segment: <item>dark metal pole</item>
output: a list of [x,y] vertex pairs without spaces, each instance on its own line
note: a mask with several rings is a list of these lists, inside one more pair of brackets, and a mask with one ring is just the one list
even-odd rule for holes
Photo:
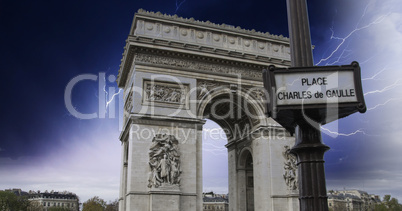
[[290,40],[291,56],[291,63],[293,67],[304,67],[313,66],[313,58],[312,53],[309,23],[308,17],[307,6],[306,0],[287,0],[287,6],[288,24]]
[[[307,121],[303,118],[299,118],[296,122],[297,126],[295,130],[296,138],[295,146],[291,150],[298,158],[299,199],[300,211],[328,211],[324,164],[324,153],[330,148],[322,143],[320,124],[312,121]],[[291,63],[293,67],[302,67],[313,66],[313,60],[310,33],[306,0],[287,0],[288,23],[290,40],[291,54]],[[307,111],[301,117],[305,115],[318,115]]]

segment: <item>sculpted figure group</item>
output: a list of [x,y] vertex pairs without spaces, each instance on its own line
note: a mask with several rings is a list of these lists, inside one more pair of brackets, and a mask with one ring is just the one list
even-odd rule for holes
[[289,146],[285,146],[285,151],[284,149],[283,155],[285,159],[284,168],[284,174],[283,176],[288,187],[292,190],[296,190],[298,186],[297,169],[297,162],[296,157],[292,154],[290,152],[290,148]]
[[149,181],[148,187],[150,188],[154,187],[157,188],[161,186],[178,185],[180,184],[180,175],[182,171],[180,169],[180,158],[178,146],[178,140],[172,135],[165,135],[158,134],[153,138],[152,143],[150,147],[149,154],[149,164],[150,168],[149,177],[148,181]]
[[183,91],[179,88],[175,88],[161,85],[154,85],[148,84],[146,87],[145,91],[147,96],[148,101],[168,102],[173,103],[183,103],[183,102],[185,98]]

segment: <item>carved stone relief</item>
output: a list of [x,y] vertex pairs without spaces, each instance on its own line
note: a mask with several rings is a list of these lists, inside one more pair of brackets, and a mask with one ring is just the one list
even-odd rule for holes
[[251,92],[254,97],[258,100],[262,102],[264,101],[266,96],[265,95],[264,91],[263,91],[259,88],[253,88]]
[[259,87],[243,86],[243,90],[245,91],[247,96],[253,97],[259,103],[264,103],[266,101],[268,93],[267,94],[263,87]]
[[128,94],[126,101],[126,103],[124,107],[125,111],[129,112],[131,109],[133,105],[132,104],[133,97],[133,93],[131,90]]
[[198,61],[197,62],[190,60],[185,60],[177,58],[167,57],[157,55],[143,54],[137,54],[135,57],[135,63],[143,63],[161,65],[174,67],[178,68],[182,68],[200,71],[209,71],[215,73],[219,73],[235,75],[240,75],[244,77],[255,78],[262,79],[262,70],[257,70],[242,68],[231,66],[216,64],[210,62],[206,62]]
[[149,163],[150,169],[148,183],[148,188],[171,187],[179,187],[181,178],[180,176],[182,172],[180,167],[180,163],[179,144],[177,139],[172,135],[161,134],[157,134],[153,139],[149,151]]
[[130,90],[126,99],[124,107],[124,112],[123,119],[124,125],[127,122],[129,115],[133,106],[132,102],[133,100],[133,92],[134,91]]
[[297,169],[297,163],[296,156],[290,153],[290,147],[288,146],[284,146],[284,150],[283,155],[285,159],[284,166],[284,172],[283,176],[286,184],[290,190],[297,190],[298,186]]
[[174,105],[175,107],[186,106],[187,108],[187,98],[186,100],[188,89],[188,85],[184,84],[179,84],[167,82],[152,81],[144,80],[144,94],[143,101],[145,104],[150,103],[154,103],[154,105],[168,106]]
[[197,99],[201,99],[204,96],[211,90],[217,87],[221,86],[221,84],[215,82],[203,81],[199,81],[197,84]]

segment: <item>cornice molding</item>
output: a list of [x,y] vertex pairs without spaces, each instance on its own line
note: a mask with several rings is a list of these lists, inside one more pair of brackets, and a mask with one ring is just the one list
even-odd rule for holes
[[[209,61],[220,60],[227,63],[234,61],[243,64],[247,63],[265,68],[269,65],[275,65],[279,67],[285,67],[290,66],[290,49],[289,40],[280,36],[272,35],[268,33],[255,32],[254,30],[247,30],[224,24],[215,24],[208,21],[201,21],[163,14],[139,10],[134,17],[132,28],[125,45],[117,80],[119,87],[123,88],[130,73],[134,67],[134,59],[137,49],[142,49],[147,48],[159,53],[163,51],[165,52],[178,53],[182,56],[187,54],[193,57],[202,58],[202,62],[206,60]],[[258,77],[250,77],[253,78],[261,78],[258,73]]]
[[[290,61],[279,59],[235,52],[204,48],[199,48],[196,54],[177,51],[169,51],[165,49],[152,48],[147,46],[140,46],[136,45],[129,45],[125,51],[117,78],[118,86],[123,88],[128,77],[130,76],[133,69],[132,65],[139,64],[146,64],[155,66],[163,66],[176,69],[180,69],[193,70],[197,72],[203,71],[208,74],[225,74],[230,77],[237,77],[240,73],[244,78],[248,78],[259,81],[262,81],[262,69],[267,68],[268,65],[275,65],[279,67],[286,67],[290,65]],[[171,59],[170,63],[162,62],[158,63],[155,59]],[[218,57],[203,55],[204,52],[207,53],[209,52],[219,54]],[[182,48],[193,48],[193,46],[187,45]],[[149,55],[148,59],[144,58],[144,55]],[[203,68],[195,68],[195,66],[201,67]],[[218,66],[211,67],[216,64]],[[152,61],[150,60],[152,56]]]
[[163,66],[171,68],[187,70],[191,70],[201,72],[208,74],[222,74],[234,77],[240,75],[245,78],[250,78],[260,80],[262,80],[262,70],[265,66],[243,64],[238,62],[230,62],[226,63],[221,60],[217,60],[210,58],[195,57],[191,57],[184,55],[176,53],[166,54],[167,53],[146,52],[148,53],[143,52],[141,53],[137,53],[134,60],[134,64],[139,64],[156,65]]
[[236,27],[232,25],[226,24],[216,24],[209,21],[202,21],[196,20],[193,18],[186,18],[175,15],[162,14],[161,12],[157,12],[147,11],[143,9],[139,9],[136,14],[137,16],[141,15],[151,17],[164,19],[186,23],[194,25],[204,26],[213,28],[221,30],[223,29],[234,32],[240,33],[267,38],[274,39],[280,41],[284,41],[289,42],[289,38],[285,37],[282,35],[275,35],[271,34],[268,32],[262,32],[254,30],[255,29],[250,30],[244,29],[239,26]]

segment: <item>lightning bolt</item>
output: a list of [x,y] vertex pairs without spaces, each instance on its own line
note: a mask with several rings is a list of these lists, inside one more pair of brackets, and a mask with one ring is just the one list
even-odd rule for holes
[[[117,93],[113,94],[110,100],[106,102],[106,108],[108,108],[109,104],[113,101],[115,96],[119,95],[120,93],[123,89],[119,89],[119,91]],[[106,91],[105,92],[108,94]]]
[[325,58],[320,59],[320,61],[315,65],[319,65],[322,63],[327,61],[332,58],[333,58],[334,54],[338,52],[348,39],[355,33],[370,27],[373,25],[381,23],[385,18],[391,14],[392,13],[388,13],[379,17],[372,22],[361,27],[358,27],[363,17],[365,16],[368,5],[365,9],[363,14],[357,24],[355,28],[349,34],[344,37],[336,37],[333,28],[330,28],[330,29],[332,33],[330,39],[331,40],[340,40],[340,42],[330,54],[330,55]]
[[392,98],[383,103],[375,105],[376,106],[367,109],[367,111],[373,110],[379,107],[384,106],[392,101],[401,101],[402,99],[402,98]]
[[[349,50],[347,49],[349,45],[344,49],[343,50],[341,54],[337,59],[336,61],[329,63],[325,64],[328,65],[333,65],[340,62],[341,59],[345,59],[349,57],[351,54],[352,50]],[[346,54],[347,53],[349,54]]]
[[376,79],[376,77],[387,69],[387,67],[384,67],[384,68],[372,76],[371,77],[362,79],[362,81],[373,80],[378,80],[380,79]]
[[381,93],[387,91],[396,87],[402,84],[399,84],[399,81],[401,81],[401,79],[399,79],[397,80],[392,84],[388,86],[387,86],[380,90],[376,90],[364,93],[364,96],[371,94],[377,93]]
[[[115,96],[119,95],[120,93],[123,89],[119,89],[119,91],[111,96],[107,102],[106,100],[106,107],[105,105],[106,111],[107,113],[107,109],[110,103],[114,100]],[[105,85],[103,86],[103,90],[106,94],[106,99],[108,99],[108,97],[109,93],[106,90],[106,77],[104,77]]]
[[186,2],[186,0],[180,1],[180,4],[178,0],[176,0],[176,8],[175,13],[177,13],[177,12],[180,8],[182,4]]
[[374,54],[374,55],[365,60],[361,62],[360,63],[359,61],[360,65],[362,65],[370,61],[374,58],[378,56],[378,54]]
[[345,134],[347,133],[343,133],[335,132],[323,127],[321,127],[321,130],[323,130],[331,134],[338,136],[343,136],[347,137],[348,136],[352,136],[360,133],[365,135],[369,135],[364,131],[365,130],[359,129],[353,132],[349,133]]
[[[375,93],[380,93],[391,89],[396,87],[400,85],[399,82],[402,79],[400,79],[395,82],[395,83],[390,85],[386,87],[381,90],[376,90],[365,93],[364,95],[367,95]],[[379,107],[384,106],[393,101],[401,101],[402,99],[402,98],[392,98],[390,99],[389,99],[383,103],[378,104],[372,107],[367,109],[367,111],[370,111],[378,108]],[[387,71],[387,67],[385,67],[372,76],[367,78],[363,78],[362,81],[377,80],[381,80],[383,79],[378,79],[377,76],[384,72],[386,69]]]
[[[336,40],[340,42],[331,53],[327,57],[320,60],[316,65],[323,64],[321,63],[327,62],[326,65],[333,65],[340,62],[344,58],[349,57],[351,50],[348,50],[349,42],[347,42],[351,36],[360,31],[368,28],[374,25],[382,22],[387,17],[392,13],[390,12],[386,13],[385,15],[381,15],[373,21],[365,25],[361,26],[365,16],[367,15],[368,7],[369,9],[370,4],[367,4],[362,14],[356,24],[354,29],[344,37],[335,36],[334,26],[330,28],[331,32],[330,40]],[[382,93],[395,88],[401,85],[400,80],[402,79],[398,79],[393,83],[381,89],[371,91],[364,93],[364,96],[377,93]],[[379,80],[383,80],[378,78],[379,75],[384,73],[387,68],[388,67],[384,67],[384,68],[377,72],[372,76],[367,78],[363,78],[362,81]],[[391,102],[402,100],[398,98],[394,98],[386,101],[386,102],[378,104],[372,107],[367,109],[368,111],[376,109],[379,107],[384,106]],[[348,134],[337,133],[330,131],[327,132],[333,132],[330,134],[353,135],[361,132],[361,130],[356,130],[355,132]],[[335,55],[339,53],[342,49],[340,56],[338,56],[334,62],[329,62],[330,59],[334,59]],[[373,56],[368,59],[360,63],[362,64],[367,62],[376,56]]]

